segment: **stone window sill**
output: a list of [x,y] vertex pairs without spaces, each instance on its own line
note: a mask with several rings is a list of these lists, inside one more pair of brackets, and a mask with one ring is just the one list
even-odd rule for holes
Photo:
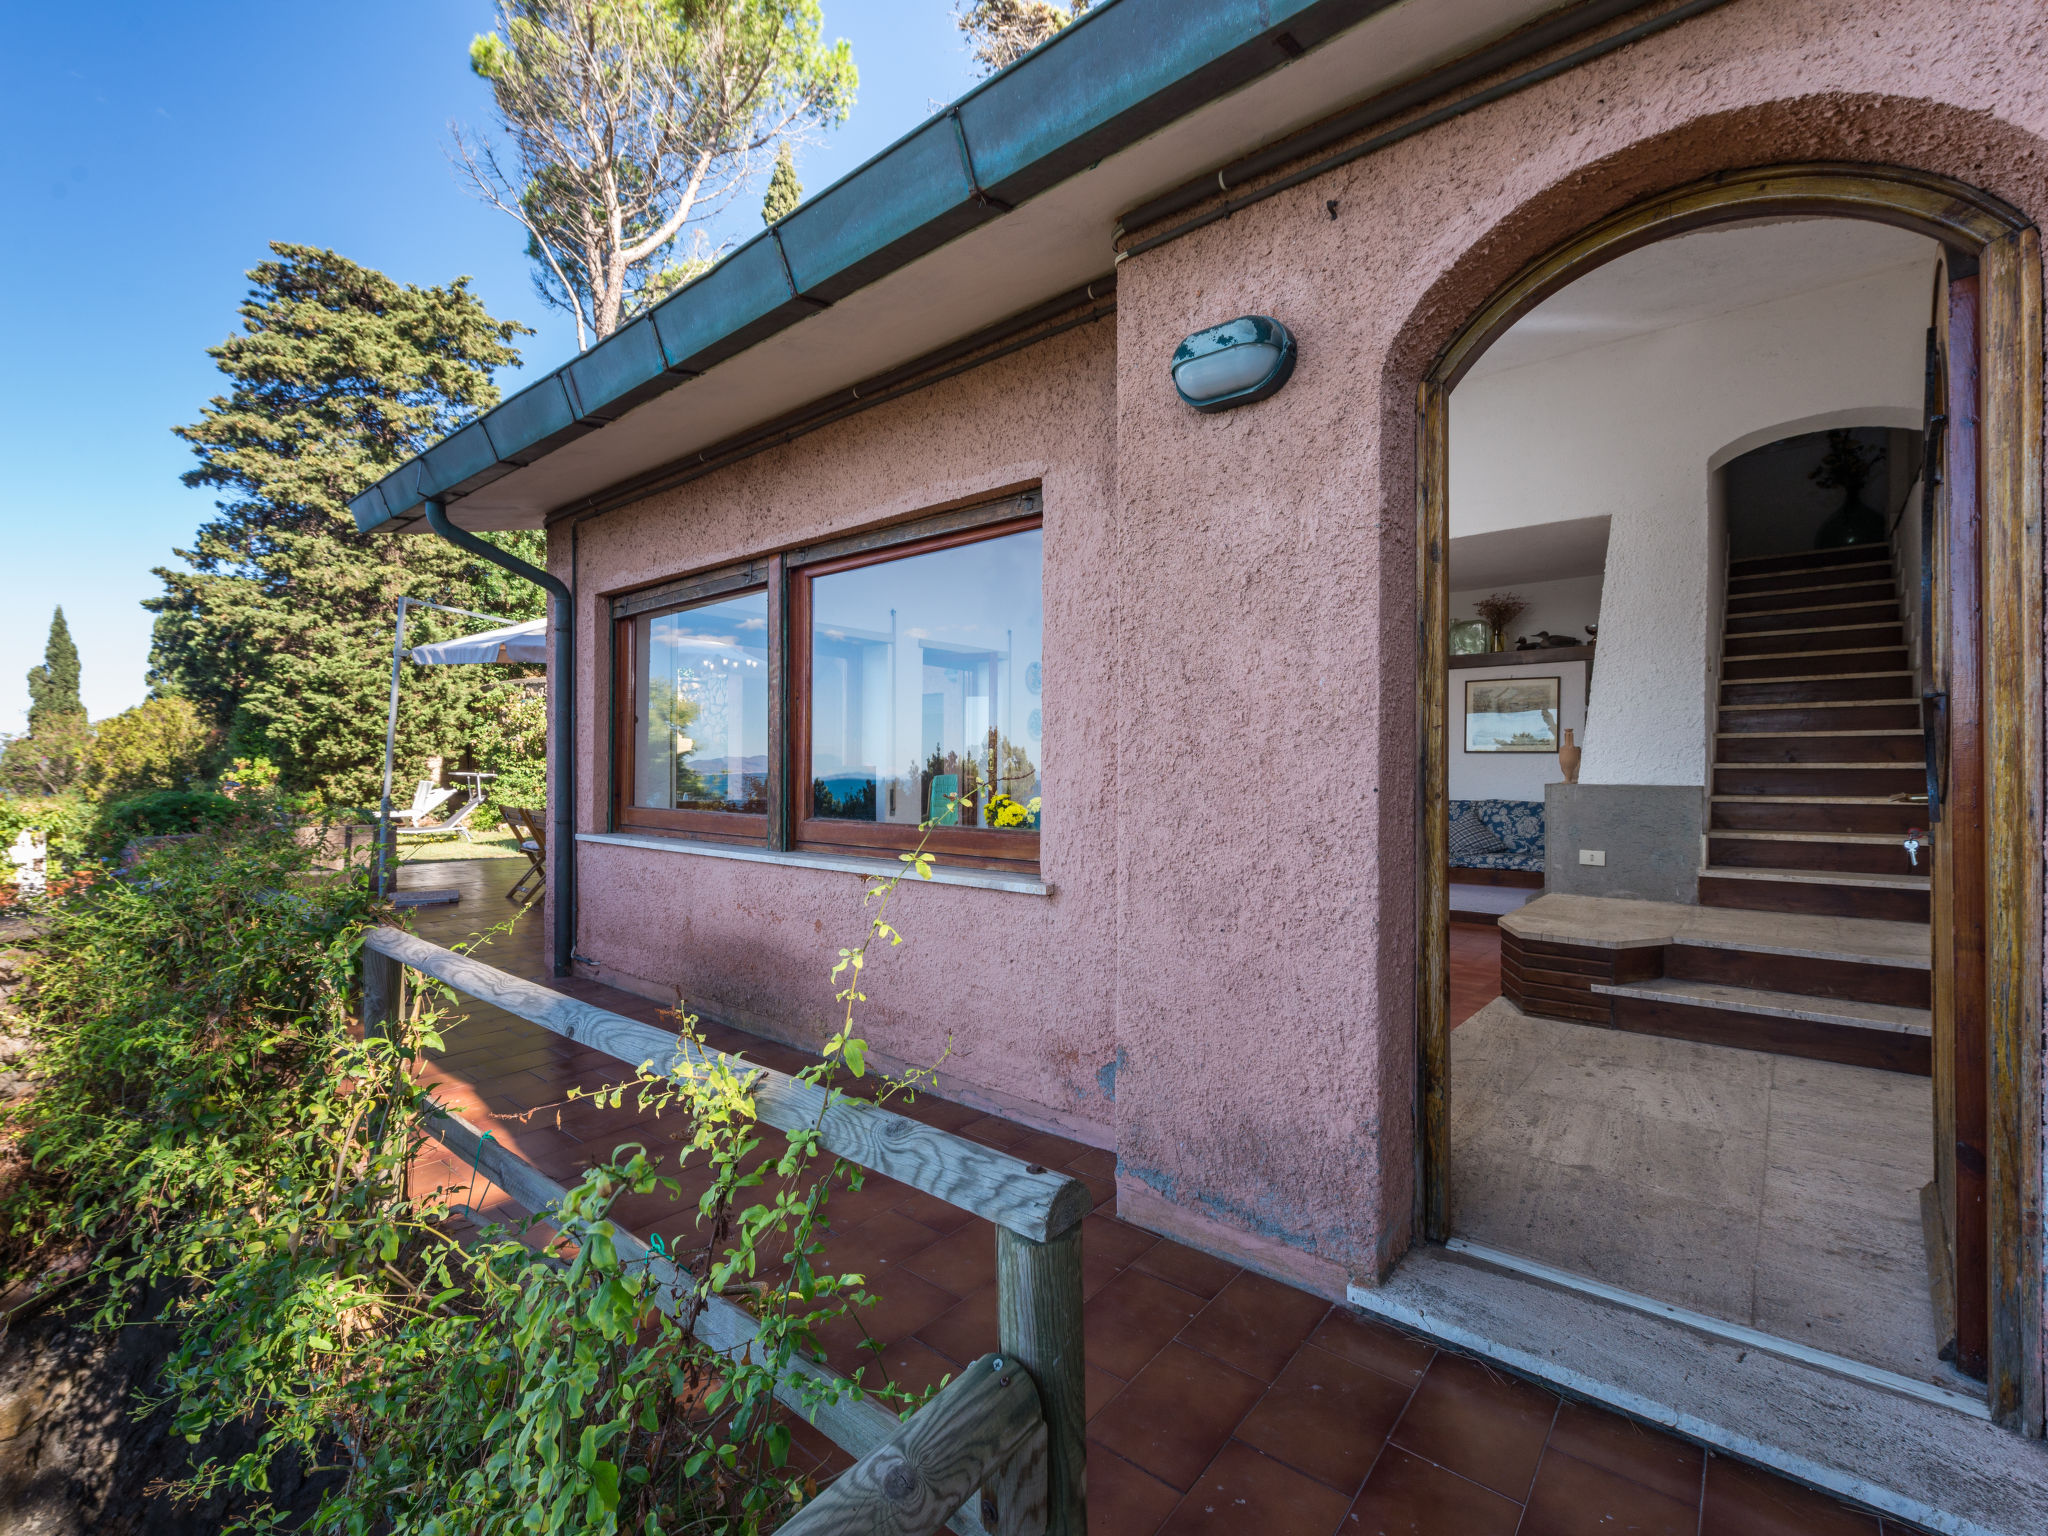
[[[577,843],[638,848],[659,852],[795,867],[886,878],[903,873],[906,866],[894,857],[873,857],[780,850],[635,833],[577,833]],[[1038,896],[1051,896],[1052,887],[1037,877],[969,866],[949,865],[941,858],[935,863],[929,882],[911,882],[961,886]]]

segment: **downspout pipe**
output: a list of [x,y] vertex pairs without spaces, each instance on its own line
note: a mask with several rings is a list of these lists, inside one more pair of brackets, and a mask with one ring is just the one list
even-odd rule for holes
[[518,577],[541,586],[553,598],[552,657],[550,664],[551,717],[549,732],[552,762],[550,768],[551,806],[549,844],[553,859],[551,882],[553,902],[553,974],[558,977],[572,976],[576,925],[574,818],[575,789],[574,612],[571,590],[556,577],[451,523],[443,499],[429,496],[422,502],[428,527],[447,542]]

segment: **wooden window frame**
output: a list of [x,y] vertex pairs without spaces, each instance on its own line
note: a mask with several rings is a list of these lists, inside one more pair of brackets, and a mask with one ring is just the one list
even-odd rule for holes
[[[784,776],[794,847],[804,850],[887,857],[917,847],[921,835],[915,825],[856,822],[814,817],[808,813],[811,699],[811,583],[815,578],[1043,528],[1043,516],[1032,496],[1032,510],[1009,517],[980,508],[981,518],[932,531],[930,522],[909,525],[894,538],[867,536],[800,553],[788,571],[786,646],[790,681],[787,759]],[[1039,832],[934,827],[923,842],[929,852],[990,869],[1038,872],[1040,853]]]
[[[779,789],[781,745],[776,725],[780,717],[773,653],[776,604],[771,562],[758,561],[613,599],[613,787],[613,830],[689,836],[709,841],[767,845]],[[767,595],[770,617],[768,782],[765,791],[768,809],[760,813],[669,809],[636,805],[633,800],[640,701],[635,635],[639,619],[681,612],[726,598],[750,595],[756,591]]]

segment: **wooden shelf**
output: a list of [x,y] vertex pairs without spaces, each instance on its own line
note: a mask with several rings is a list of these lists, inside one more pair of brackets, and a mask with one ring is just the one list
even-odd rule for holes
[[1563,661],[1592,660],[1595,654],[1595,644],[1532,650],[1513,650],[1472,654],[1453,654],[1448,657],[1448,668],[1453,669],[1480,667],[1539,666]]

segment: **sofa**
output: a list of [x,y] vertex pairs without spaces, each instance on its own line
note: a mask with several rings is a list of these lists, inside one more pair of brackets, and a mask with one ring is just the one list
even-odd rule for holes
[[1507,870],[1541,874],[1545,868],[1545,808],[1543,802],[1504,800],[1452,800],[1448,802],[1450,829],[1448,862],[1455,880],[1458,870]]

